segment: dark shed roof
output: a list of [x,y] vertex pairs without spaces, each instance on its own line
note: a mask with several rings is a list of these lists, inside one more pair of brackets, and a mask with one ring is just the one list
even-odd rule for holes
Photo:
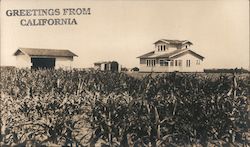
[[32,48],[20,48],[13,54],[16,56],[20,54],[25,54],[31,56],[45,56],[62,57],[69,57],[78,56],[69,50],[53,49],[48,49]]

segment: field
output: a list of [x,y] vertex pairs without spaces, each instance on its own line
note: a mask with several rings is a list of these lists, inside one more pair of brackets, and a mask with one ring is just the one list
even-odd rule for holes
[[1,93],[0,106],[1,112],[0,129],[1,127],[0,142],[0,146],[116,146],[231,146],[248,146],[249,144],[250,84],[250,76],[246,74],[211,74],[191,73],[145,74],[139,75],[133,74],[104,72],[98,71],[70,70],[34,70],[10,68],[5,68],[1,67],[1,81],[0,85]]

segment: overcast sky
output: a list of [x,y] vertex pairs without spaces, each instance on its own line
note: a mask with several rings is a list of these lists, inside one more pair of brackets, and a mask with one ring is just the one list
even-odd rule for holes
[[[32,0],[2,0],[1,5],[1,65],[17,65],[13,53],[20,47],[35,48],[68,49],[79,55],[74,61],[74,67],[91,67],[97,61],[115,60],[124,66],[129,67],[139,66],[139,60],[137,57],[154,49],[153,43],[160,39],[169,39],[190,40],[194,45],[190,48],[205,57],[204,62],[206,68],[222,68],[249,67],[249,0],[207,0],[203,1],[193,0],[166,1],[160,0],[156,1],[146,0],[139,0],[135,1],[129,0],[124,1],[116,0],[99,1],[75,0]],[[36,19],[45,17],[6,17],[6,10],[11,9],[18,9],[79,8],[91,8],[91,15],[73,16],[49,16],[44,18],[76,18],[78,25],[65,26],[37,26],[25,27],[20,25],[20,19]]]

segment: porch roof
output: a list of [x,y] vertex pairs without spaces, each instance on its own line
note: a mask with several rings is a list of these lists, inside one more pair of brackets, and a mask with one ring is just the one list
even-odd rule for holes
[[138,57],[136,58],[152,58],[150,59],[155,58],[166,58],[168,59],[177,58],[186,54],[189,53],[197,57],[198,58],[203,59],[204,57],[200,55],[189,49],[176,49],[178,50],[174,50],[174,51],[162,54],[155,54],[155,51],[151,51],[151,52],[145,54]]

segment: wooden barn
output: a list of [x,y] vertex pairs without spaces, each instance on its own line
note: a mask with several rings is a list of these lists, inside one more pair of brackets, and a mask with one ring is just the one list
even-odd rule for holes
[[50,49],[29,48],[19,48],[14,54],[15,57],[16,55],[16,66],[20,68],[28,68],[35,69],[42,68],[59,69],[57,68],[70,69],[72,66],[73,58],[77,56],[77,55],[72,52],[68,50]]
[[121,71],[121,67],[118,62],[114,61],[106,61],[104,62],[95,62],[94,64],[94,68],[97,70],[106,71],[119,72]]

